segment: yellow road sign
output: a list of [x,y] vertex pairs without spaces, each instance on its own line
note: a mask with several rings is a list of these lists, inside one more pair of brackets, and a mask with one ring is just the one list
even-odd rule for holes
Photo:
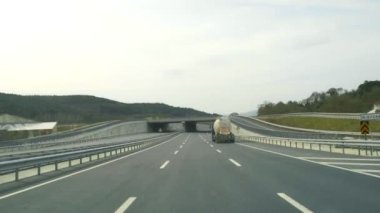
[[360,121],[360,126],[361,134],[369,134],[369,121]]

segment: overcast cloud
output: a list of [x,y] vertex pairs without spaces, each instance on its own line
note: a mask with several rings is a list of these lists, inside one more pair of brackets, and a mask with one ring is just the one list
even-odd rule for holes
[[47,0],[21,1],[0,1],[0,92],[23,94],[59,95],[78,94],[94,95],[129,103],[136,102],[161,102],[177,106],[190,107],[209,112],[223,113],[251,111],[266,100],[273,101],[299,100],[308,96],[314,91],[326,90],[331,87],[355,88],[365,80],[378,80],[380,76],[380,1],[374,0],[210,0],[171,0],[167,1],[145,0],[131,1],[119,0],[89,1],[71,0],[59,1]]

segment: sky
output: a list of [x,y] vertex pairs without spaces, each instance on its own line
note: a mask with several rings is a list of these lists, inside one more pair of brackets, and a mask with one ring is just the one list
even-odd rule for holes
[[380,80],[380,1],[376,0],[162,0],[67,0],[63,1],[47,0],[0,0],[0,92],[27,95],[71,95],[76,94],[93,95],[128,103],[164,103],[175,106],[188,107],[212,113],[244,112],[254,110],[265,101],[274,102],[305,99],[314,91],[325,91],[332,87],[342,87],[349,90],[354,89],[366,80]]

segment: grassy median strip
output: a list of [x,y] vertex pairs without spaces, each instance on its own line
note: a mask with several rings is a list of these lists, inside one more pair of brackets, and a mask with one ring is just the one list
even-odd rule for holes
[[[282,117],[259,118],[262,120],[273,123],[286,126],[309,129],[324,130],[335,131],[339,131],[360,132],[360,120],[350,119],[324,118],[318,117],[313,117],[291,116],[280,116]],[[380,121],[370,121],[370,132],[380,132]]]

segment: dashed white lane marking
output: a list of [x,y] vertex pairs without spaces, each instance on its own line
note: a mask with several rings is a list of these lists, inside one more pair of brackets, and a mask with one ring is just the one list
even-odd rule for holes
[[241,163],[240,165],[238,162],[231,158],[229,158],[229,161],[232,162],[235,166],[240,167],[241,167]]
[[178,135],[164,142],[145,149],[129,154],[129,155],[118,158],[87,168],[70,174],[45,182],[17,191],[1,196],[0,195],[0,200],[31,190],[37,188],[62,180],[85,172],[88,171],[104,166],[123,159],[128,158],[137,154],[147,151],[156,147],[167,143],[171,141],[180,136],[181,135]]
[[221,153],[221,150],[217,149],[215,150],[219,153]]
[[186,139],[185,139],[184,143],[187,143],[190,137],[190,133]]
[[183,145],[182,145],[178,148],[182,149],[183,147]]
[[214,147],[215,146],[211,144],[210,147]]
[[313,212],[301,204],[284,193],[277,193],[278,197],[279,196],[292,205],[299,210],[304,213],[311,213]]
[[177,149],[174,153],[175,156],[178,152],[178,151]]
[[161,166],[160,169],[164,169],[167,165],[167,163],[168,165],[170,161],[169,160],[165,161]]
[[117,213],[124,213],[129,207],[136,199],[136,197],[130,197],[114,212]]

